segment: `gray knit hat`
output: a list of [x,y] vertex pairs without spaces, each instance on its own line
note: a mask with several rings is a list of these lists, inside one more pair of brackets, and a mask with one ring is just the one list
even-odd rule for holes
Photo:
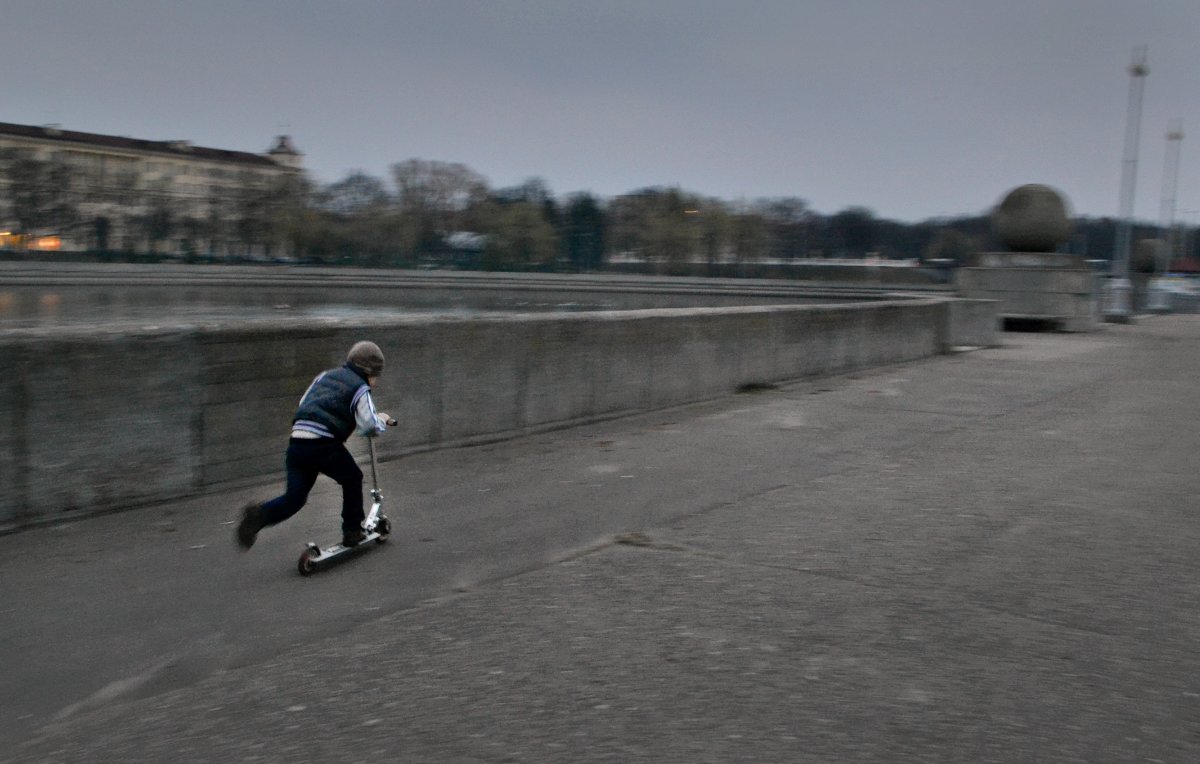
[[384,356],[380,348],[375,343],[368,341],[359,341],[353,345],[347,356],[347,362],[355,366],[369,377],[379,376],[384,368]]

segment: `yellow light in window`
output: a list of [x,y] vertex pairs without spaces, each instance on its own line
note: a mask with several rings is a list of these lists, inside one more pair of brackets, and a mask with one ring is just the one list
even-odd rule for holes
[[57,236],[44,236],[36,239],[33,243],[32,248],[37,250],[48,251],[57,251],[61,249],[61,238]]

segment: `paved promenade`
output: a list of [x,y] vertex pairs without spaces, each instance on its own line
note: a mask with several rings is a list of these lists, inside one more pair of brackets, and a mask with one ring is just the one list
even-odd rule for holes
[[294,522],[266,532],[247,555],[231,547],[233,507],[273,485],[0,537],[0,734],[0,760],[17,762],[258,761],[502,762],[1199,761],[1200,735],[1200,317],[1165,315],[1087,335],[1005,333],[1003,346],[480,447],[416,455],[380,465],[395,530],[393,541],[331,571],[303,580],[292,568],[306,538],[326,538],[335,526],[334,493],[324,485]]

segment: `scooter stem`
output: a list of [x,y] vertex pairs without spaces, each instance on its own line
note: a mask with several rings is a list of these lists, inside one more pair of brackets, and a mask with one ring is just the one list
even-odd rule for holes
[[368,442],[370,455],[372,480],[373,489],[378,490],[378,486],[376,460],[376,456],[374,444],[375,437],[368,437]]

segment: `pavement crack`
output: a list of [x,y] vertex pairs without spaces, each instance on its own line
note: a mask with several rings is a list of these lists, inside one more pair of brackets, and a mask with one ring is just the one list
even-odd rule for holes
[[1032,622],[1053,628],[1084,634],[1114,639],[1122,638],[1121,634],[1093,627],[1067,623],[1062,621],[1038,616],[1033,614],[1021,612],[1007,608],[973,602],[970,606],[980,610],[998,615],[1010,617]]
[[685,546],[657,540],[647,534],[639,532],[631,532],[616,536],[613,540],[613,544],[644,548],[648,548],[662,551],[683,552],[692,552],[697,551]]

